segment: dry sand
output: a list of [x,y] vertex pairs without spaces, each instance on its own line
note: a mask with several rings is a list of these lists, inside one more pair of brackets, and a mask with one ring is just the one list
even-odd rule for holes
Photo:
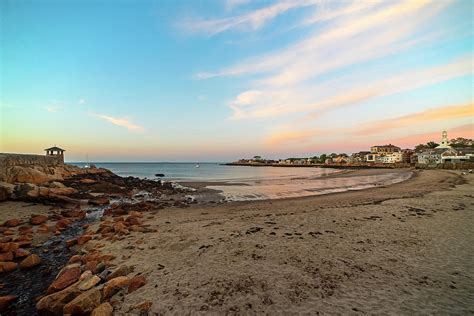
[[411,180],[388,187],[305,198],[266,201],[231,203],[213,206],[157,210],[146,222],[159,232],[145,235],[134,233],[123,240],[106,244],[102,251],[117,254],[116,264],[134,265],[135,271],[146,274],[148,284],[127,296],[116,308],[117,314],[135,314],[133,306],[145,300],[153,301],[151,314],[356,314],[474,314],[474,175],[462,176],[458,173],[434,170],[417,172]]

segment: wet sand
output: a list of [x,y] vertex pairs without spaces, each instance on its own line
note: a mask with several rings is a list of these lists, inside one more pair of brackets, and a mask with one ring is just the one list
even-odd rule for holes
[[119,299],[114,309],[117,314],[140,314],[133,306],[147,300],[153,302],[149,313],[164,314],[332,314],[386,313],[393,314],[466,314],[474,313],[474,261],[471,256],[474,242],[474,175],[462,176],[458,173],[440,170],[416,171],[412,178],[404,182],[386,187],[309,197],[265,201],[239,202],[192,207],[185,209],[165,209],[148,212],[146,223],[158,231],[143,238],[143,234],[133,233],[122,240],[111,243],[104,240],[89,241],[91,247],[96,243],[104,244],[102,250],[117,255],[114,265],[130,265],[147,277],[147,285]]

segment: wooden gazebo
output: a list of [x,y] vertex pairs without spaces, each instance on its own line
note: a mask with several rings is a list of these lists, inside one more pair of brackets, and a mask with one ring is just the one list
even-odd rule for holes
[[60,148],[56,146],[53,147],[45,149],[46,153],[46,156],[51,156],[62,157],[63,161],[64,159],[64,152],[65,150]]

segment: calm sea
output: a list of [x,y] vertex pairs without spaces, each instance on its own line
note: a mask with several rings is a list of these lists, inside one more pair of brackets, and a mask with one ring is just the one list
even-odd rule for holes
[[[379,175],[346,177],[325,177],[332,174],[341,172],[342,170],[326,168],[308,168],[302,167],[296,168],[268,167],[227,166],[217,163],[92,163],[98,167],[106,168],[121,176],[132,176],[151,179],[162,179],[183,182],[195,181],[216,182],[230,182],[233,186],[210,184],[209,188],[222,191],[221,196],[228,200],[246,200],[271,199],[324,194],[369,188],[388,185],[406,180],[411,176],[411,172],[401,173],[387,173]],[[75,165],[83,167],[86,163],[70,163]],[[157,177],[156,174],[165,174],[162,178]]]
[[[227,166],[216,163],[170,163],[164,162],[162,163],[91,163],[98,167],[106,168],[121,176],[132,176],[151,179],[156,179],[156,174],[164,174],[163,179],[174,181],[229,181],[262,180],[280,178],[307,177],[316,177],[333,173],[339,171],[335,169],[309,168],[280,168],[258,167],[234,166]],[[82,167],[87,163],[70,163]]]

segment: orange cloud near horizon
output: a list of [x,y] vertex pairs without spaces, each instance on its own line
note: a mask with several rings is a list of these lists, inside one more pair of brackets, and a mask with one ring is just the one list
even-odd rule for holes
[[367,128],[357,129],[354,134],[366,136],[378,133],[381,129],[385,130],[394,129],[407,126],[414,124],[433,122],[443,120],[455,119],[459,118],[470,117],[474,116],[474,104],[472,104],[449,106],[429,109],[424,111],[388,119],[378,121],[374,123],[369,123]]

